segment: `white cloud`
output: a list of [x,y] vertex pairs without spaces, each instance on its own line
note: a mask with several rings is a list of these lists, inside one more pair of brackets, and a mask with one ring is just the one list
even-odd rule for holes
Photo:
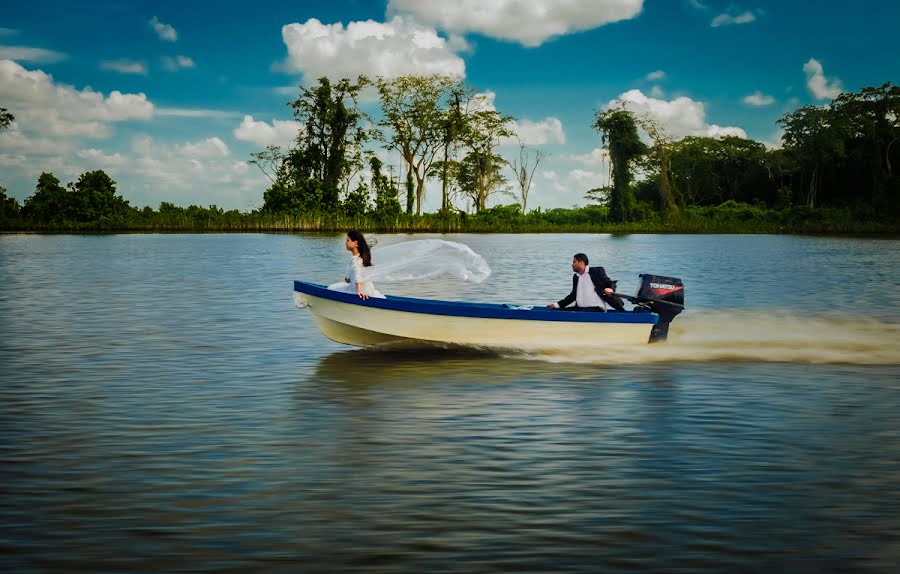
[[639,90],[633,89],[620,95],[618,99],[609,102],[608,107],[616,107],[623,104],[625,108],[639,116],[647,114],[656,119],[669,135],[676,137],[682,137],[688,135],[719,137],[726,135],[731,135],[746,138],[746,132],[738,127],[723,127],[707,123],[704,103],[685,97],[680,97],[669,101],[648,97]]
[[734,25],[750,23],[756,20],[756,16],[752,11],[747,11],[737,15],[733,15],[728,13],[723,13],[717,16],[712,20],[711,25],[713,28],[730,25]]
[[189,159],[195,159],[225,157],[230,155],[230,151],[227,145],[218,137],[211,137],[204,140],[196,142],[190,142],[176,146],[175,148],[178,154]]
[[585,203],[584,196],[588,190],[609,185],[609,178],[608,171],[600,171],[588,169],[575,168],[565,171],[563,176],[555,170],[544,170],[539,172],[540,177],[536,178],[530,199],[533,199],[535,206],[540,205],[559,207]]
[[461,34],[476,33],[495,38],[517,42],[527,47],[535,47],[554,37],[595,28],[611,23],[634,18],[640,14],[644,0],[458,0],[451,2],[440,0],[388,0],[388,14],[410,14],[420,21],[447,31]]
[[293,85],[287,86],[281,86],[273,88],[272,91],[276,94],[284,96],[289,96],[293,97],[298,95],[299,91],[297,86]]
[[745,96],[741,101],[746,104],[757,107],[764,107],[773,104],[776,100],[770,95],[764,94],[759,91],[757,91],[752,94]]
[[107,61],[103,61],[100,66],[102,69],[111,70],[119,73],[128,74],[147,75],[148,72],[146,63],[139,61],[133,61],[125,59],[118,59],[120,60]]
[[235,159],[225,143],[219,137],[211,137],[200,141],[177,144],[158,142],[146,135],[133,138],[130,157],[122,170],[120,190],[129,190],[134,204],[158,205],[160,201],[169,201],[179,205],[198,204],[203,205],[214,203],[223,207],[246,210],[260,204],[262,193],[270,183],[259,171],[251,171],[245,161]]
[[234,118],[241,114],[235,111],[195,108],[156,108],[153,115],[160,116],[183,117],[192,118]]
[[117,90],[106,96],[89,88],[79,90],[71,86],[55,83],[51,76],[39,70],[29,71],[11,60],[0,60],[0,101],[15,114],[19,124],[27,133],[43,137],[106,137],[109,133],[109,123],[132,120],[149,120],[153,114],[153,105],[144,94],[123,94]]
[[177,32],[171,25],[162,23],[155,15],[148,23],[162,41],[175,42],[177,39]]
[[55,63],[69,58],[66,54],[46,49],[23,46],[0,46],[0,60],[10,60],[22,62],[39,63]]
[[169,71],[178,71],[182,69],[191,69],[197,66],[191,58],[183,55],[179,55],[173,58],[166,56],[162,57],[162,64],[165,69]]
[[645,75],[645,79],[649,81],[657,81],[662,79],[666,77],[666,73],[661,70],[657,70]]
[[843,88],[839,79],[835,78],[827,78],[824,74],[823,67],[820,62],[812,58],[804,65],[803,69],[807,78],[807,87],[817,100],[827,100],[834,99],[842,93]]
[[650,95],[655,98],[662,98],[664,97],[664,93],[663,89],[659,86],[657,85],[653,85],[655,86],[652,86],[650,91]]
[[590,167],[599,167],[605,165],[609,159],[609,151],[605,148],[594,148],[593,150],[585,154],[579,154],[566,156],[565,158],[576,162],[582,165]]
[[469,53],[473,51],[474,47],[462,36],[458,34],[450,34],[448,38],[448,46],[450,50],[456,53]]
[[93,163],[97,169],[107,169],[111,167],[122,166],[125,162],[125,158],[119,153],[109,155],[95,148],[79,150],[76,155],[80,158]]
[[233,134],[236,139],[253,143],[260,147],[265,147],[269,145],[277,145],[283,147],[290,147],[302,125],[298,122],[291,120],[285,121],[273,119],[271,125],[263,121],[255,121],[251,115],[245,115],[240,125],[234,130]]
[[45,156],[71,153],[73,146],[71,139],[31,134],[27,135],[20,130],[19,124],[15,123],[11,129],[0,132],[0,154],[14,154],[21,157],[30,156]]
[[[555,117],[547,117],[542,120],[537,121],[525,119],[513,121],[510,126],[515,136],[500,138],[500,145],[518,145],[519,141],[527,145],[540,145],[550,143],[565,144],[566,138],[561,121]],[[496,111],[495,102],[496,94],[493,90],[474,94],[468,105],[469,112],[486,111]]]
[[[525,145],[539,145],[551,143],[564,144],[566,140],[561,121],[557,118],[553,117],[548,117],[539,121],[535,121],[524,119],[514,121],[511,126],[512,130]],[[505,145],[514,144],[518,144],[516,138],[502,138],[501,144]]]
[[331,78],[355,77],[361,74],[388,78],[411,74],[442,74],[464,76],[465,64],[450,48],[449,43],[434,30],[426,27],[409,18],[398,16],[385,23],[372,21],[350,22],[345,26],[341,23],[327,25],[312,17],[305,24],[294,23],[282,27],[283,40],[288,50],[288,56],[283,65],[288,71],[301,72],[305,78],[312,79],[324,76]]

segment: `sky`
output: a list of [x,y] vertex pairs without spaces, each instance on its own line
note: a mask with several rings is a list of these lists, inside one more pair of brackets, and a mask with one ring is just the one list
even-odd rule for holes
[[[598,134],[591,126],[596,113],[616,104],[655,118],[670,135],[746,136],[774,147],[780,145],[779,117],[804,105],[827,105],[838,93],[900,80],[900,2],[815,0],[453,0],[349,0],[276,2],[259,5],[245,2],[29,1],[11,0],[0,11],[0,103],[17,117],[11,128],[0,133],[0,185],[21,202],[32,193],[40,172],[53,172],[65,185],[88,170],[103,169],[116,180],[118,192],[135,206],[206,204],[245,211],[261,207],[268,179],[246,160],[269,144],[289,146],[298,128],[287,103],[320,77],[395,76],[420,73],[459,74],[501,112],[514,116],[517,138],[545,154],[534,175],[528,208],[586,205],[585,191],[608,183],[609,166]],[[439,185],[427,188],[425,210],[440,207]],[[377,153],[399,174],[400,157],[380,149]],[[518,157],[518,145],[507,144],[498,149],[509,161]],[[369,98],[360,107],[377,118],[378,100]],[[513,202],[497,196],[491,204]]]

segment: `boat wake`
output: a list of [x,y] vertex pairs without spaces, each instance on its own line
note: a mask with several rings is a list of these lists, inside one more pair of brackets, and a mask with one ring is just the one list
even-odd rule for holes
[[634,347],[599,347],[589,350],[546,349],[539,352],[504,352],[503,356],[554,362],[567,362],[601,364],[633,364],[681,362],[738,361],[826,364],[900,365],[900,324],[858,317],[796,315],[781,311],[759,312],[723,312],[704,311],[695,314],[685,313],[672,323],[666,343]]

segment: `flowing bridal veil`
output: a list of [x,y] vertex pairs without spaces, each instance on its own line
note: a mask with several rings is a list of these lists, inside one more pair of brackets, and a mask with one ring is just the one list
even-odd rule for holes
[[483,257],[464,244],[437,239],[423,239],[403,242],[383,247],[375,247],[372,251],[372,266],[364,268],[365,280],[378,284],[423,280],[444,276],[452,277],[468,282],[481,283],[491,275],[491,269]]

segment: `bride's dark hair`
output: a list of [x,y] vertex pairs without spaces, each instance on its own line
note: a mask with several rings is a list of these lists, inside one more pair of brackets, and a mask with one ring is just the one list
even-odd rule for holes
[[363,266],[371,266],[371,250],[363,234],[357,230],[351,230],[347,232],[347,236],[352,240],[357,242],[357,248],[360,256],[363,262]]

